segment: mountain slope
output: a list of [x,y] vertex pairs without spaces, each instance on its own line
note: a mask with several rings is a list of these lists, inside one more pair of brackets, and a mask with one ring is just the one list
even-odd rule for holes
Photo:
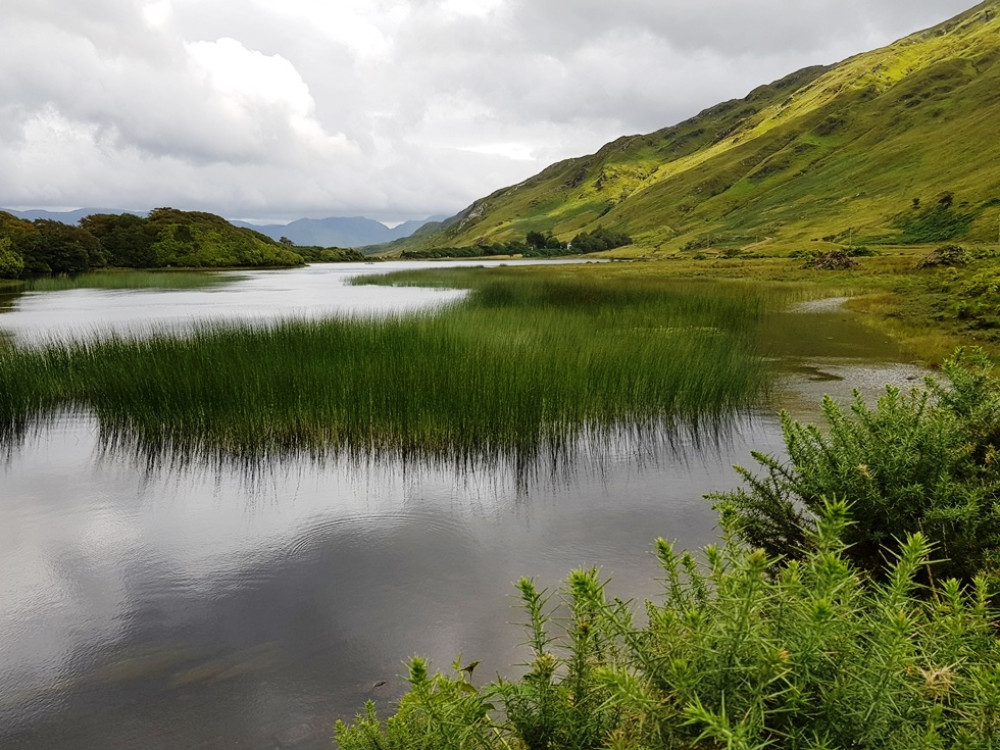
[[440,225],[429,226],[393,247],[453,246],[506,240],[532,231],[551,231],[562,239],[600,225],[631,234],[644,249],[675,249],[713,243],[748,244],[766,236],[794,242],[824,237],[841,240],[899,242],[996,239],[1000,194],[1000,153],[996,148],[1000,101],[1000,0],[989,0],[941,25],[829,67],[810,67],[750,93],[746,98],[717,105],[680,124],[650,134],[620,138],[592,155],[557,163],[521,184],[492,193]]

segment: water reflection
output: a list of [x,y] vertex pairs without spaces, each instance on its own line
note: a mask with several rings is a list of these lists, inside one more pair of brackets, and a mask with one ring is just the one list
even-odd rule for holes
[[528,574],[551,586],[573,567],[599,565],[616,576],[617,593],[629,597],[653,594],[655,566],[649,552],[652,536],[660,533],[695,545],[713,539],[714,517],[700,493],[731,484],[722,467],[745,456],[749,445],[767,447],[773,427],[742,423],[713,451],[659,455],[655,468],[624,450],[570,476],[539,475],[519,483],[501,471],[454,472],[454,467],[384,461],[361,466],[346,460],[288,460],[263,467],[251,477],[234,468],[159,470],[101,453],[96,422],[79,415],[63,419],[26,438],[6,473],[0,519],[0,564],[17,574],[1,582],[0,738],[21,747],[211,747],[222,736],[229,747],[328,747],[329,722],[360,707],[367,697],[401,692],[401,659],[414,652],[430,655],[441,668],[460,652],[482,660],[486,677],[510,665],[521,638],[508,597],[511,581]]
[[[411,473],[436,471],[464,478],[485,476],[524,488],[538,482],[568,482],[580,471],[594,470],[626,457],[639,467],[655,469],[665,455],[672,461],[683,461],[692,456],[718,453],[722,445],[730,442],[733,432],[750,418],[750,412],[712,415],[693,420],[653,421],[646,424],[566,427],[555,437],[542,436],[509,445],[458,447],[445,445],[434,448],[410,448],[341,442],[297,444],[272,444],[262,440],[260,445],[234,452],[206,437],[191,441],[141,431],[102,420],[95,421],[95,458],[107,462],[125,461],[146,472],[232,473],[243,478],[249,487],[260,481],[267,481],[277,466],[307,462],[319,467],[364,474],[392,465]],[[64,411],[37,422],[22,422],[0,433],[0,444],[6,447],[8,455],[31,434],[80,415]]]
[[464,298],[466,291],[409,287],[393,288],[390,294],[383,287],[347,285],[347,281],[355,276],[426,267],[504,265],[541,265],[578,261],[478,261],[438,263],[396,262],[325,264],[285,270],[210,272],[231,282],[197,289],[74,289],[52,292],[23,292],[8,300],[9,309],[0,308],[0,330],[8,332],[21,345],[37,344],[53,338],[84,338],[111,333],[145,334],[166,330],[184,330],[203,322],[266,321],[293,318],[317,318],[362,312],[367,315],[399,313],[431,308]]

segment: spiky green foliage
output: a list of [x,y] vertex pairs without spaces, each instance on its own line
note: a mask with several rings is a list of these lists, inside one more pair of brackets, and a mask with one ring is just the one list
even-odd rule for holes
[[987,750],[1000,741],[1000,681],[996,669],[998,648],[984,579],[976,579],[967,591],[954,580],[943,581],[927,596],[914,581],[935,554],[931,543],[919,531],[893,546],[884,583],[871,584],[853,567],[842,539],[850,525],[846,503],[826,503],[817,522],[808,533],[809,551],[801,560],[782,561],[738,544],[726,513],[723,544],[704,549],[705,566],[659,539],[656,552],[666,578],[663,598],[646,604],[647,626],[636,626],[630,606],[608,596],[596,570],[574,570],[563,590],[564,616],[557,620],[531,581],[517,584],[529,619],[529,643],[533,656],[528,672],[518,680],[498,682],[476,690],[463,679],[434,678],[437,690],[415,689],[402,699],[398,715],[381,724],[371,706],[355,726],[338,723],[337,740],[344,750],[423,747],[558,750],[673,748],[811,750],[834,748]]
[[376,717],[374,702],[367,703],[365,715],[358,717],[353,726],[337,721],[335,731],[342,746],[356,750],[474,750],[506,746],[490,713],[495,708],[469,681],[471,670],[462,668],[459,661],[454,664],[454,678],[439,674],[430,676],[425,660],[415,656],[409,663],[410,692],[401,700],[396,714],[383,724]]
[[995,148],[996,123],[1000,117],[1000,60],[995,42],[1000,28],[1000,2],[989,0],[941,25],[827,68],[807,68],[752,92],[744,99],[721,103],[684,122],[650,134],[620,138],[594,154],[557,163],[524,182],[481,199],[445,224],[428,228],[397,244],[403,250],[500,242],[530,232],[552,232],[562,241],[601,225],[631,235],[644,250],[678,249],[692,241],[741,246],[771,237],[793,241],[824,237],[876,241],[935,242],[953,239],[996,240],[1000,188],[1000,159]]
[[711,497],[736,512],[741,535],[751,544],[765,549],[769,554],[796,556],[804,552],[809,515],[820,510],[829,498],[840,497],[853,505],[856,524],[847,531],[848,554],[857,565],[877,575],[886,568],[882,549],[904,534],[925,533],[943,560],[937,567],[939,573],[967,581],[982,570],[995,566],[1000,545],[1000,464],[996,450],[1000,443],[1000,384],[991,373],[991,364],[979,350],[961,351],[944,365],[948,384],[931,383],[929,390],[906,393],[891,387],[872,409],[859,396],[848,413],[829,398],[824,400],[825,431],[781,416],[788,461],[757,452],[753,454],[763,470],[762,476],[738,467],[745,487]]

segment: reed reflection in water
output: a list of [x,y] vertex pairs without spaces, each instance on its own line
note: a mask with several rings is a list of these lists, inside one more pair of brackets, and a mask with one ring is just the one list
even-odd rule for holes
[[389,698],[401,691],[402,658],[418,651],[443,667],[459,653],[482,660],[483,675],[508,670],[519,654],[510,583],[525,574],[551,586],[573,567],[599,565],[615,578],[614,591],[625,597],[652,595],[657,585],[649,545],[658,533],[700,544],[714,538],[714,517],[700,493],[732,486],[728,465],[773,442],[773,423],[734,423],[709,450],[675,433],[674,450],[606,451],[596,461],[589,445],[575,451],[574,471],[553,473],[538,463],[529,475],[499,465],[458,468],[433,461],[304,457],[244,466],[194,463],[165,465],[102,447],[100,427],[93,418],[69,415],[25,435],[5,466],[0,562],[8,573],[0,584],[0,675],[0,743],[21,747],[210,747],[222,737],[228,746],[328,748],[329,725],[337,716],[350,716],[369,697]]

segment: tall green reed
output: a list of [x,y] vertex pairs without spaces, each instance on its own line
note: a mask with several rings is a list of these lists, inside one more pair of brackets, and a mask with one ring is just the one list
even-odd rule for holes
[[46,292],[76,289],[195,289],[219,285],[240,280],[240,276],[236,274],[221,274],[217,272],[112,270],[87,273],[74,276],[58,276],[33,279],[24,284],[24,289],[31,291]]
[[0,352],[0,425],[11,435],[34,418],[60,410],[93,411],[109,444],[133,445],[143,451],[259,458],[287,452],[474,458],[559,451],[576,441],[656,434],[672,427],[710,425],[754,404],[767,386],[767,367],[755,353],[751,333],[764,311],[763,300],[748,293],[719,293],[701,285],[683,287],[645,280],[550,274],[478,276],[470,298],[440,311],[388,317],[282,321],[271,325],[202,326],[186,335],[108,336],[92,341],[66,342]]

